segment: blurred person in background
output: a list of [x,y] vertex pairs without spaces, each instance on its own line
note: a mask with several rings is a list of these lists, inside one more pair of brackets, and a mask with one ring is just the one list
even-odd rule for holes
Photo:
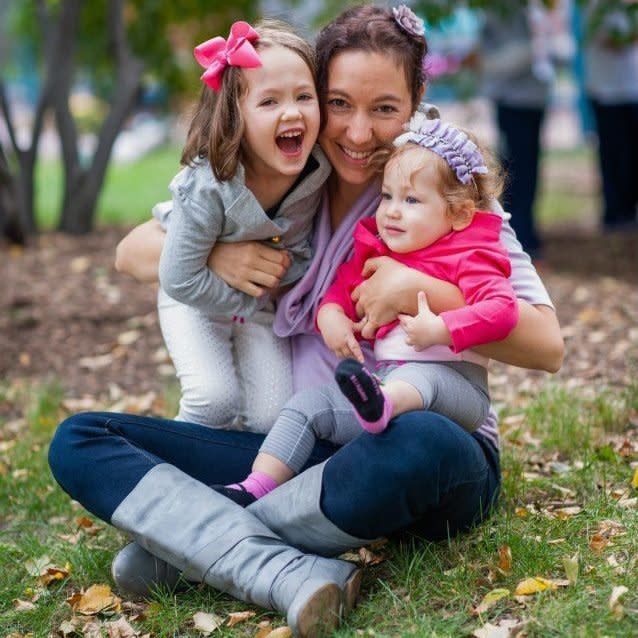
[[610,11],[609,4],[595,0],[586,5],[587,32],[584,50],[585,58],[585,87],[593,109],[598,135],[598,152],[602,183],[604,206],[602,220],[605,230],[638,229],[637,217],[638,195],[638,6],[625,2],[617,2],[618,7]]
[[495,103],[501,159],[509,176],[502,202],[512,215],[511,223],[524,248],[534,260],[541,256],[541,243],[534,220],[534,204],[537,188],[540,148],[540,134],[555,75],[555,59],[569,57],[572,47],[568,38],[567,3],[557,0],[549,7],[540,2],[532,1],[527,6],[502,14],[492,11],[485,11],[481,39],[481,64],[483,79],[483,93]]

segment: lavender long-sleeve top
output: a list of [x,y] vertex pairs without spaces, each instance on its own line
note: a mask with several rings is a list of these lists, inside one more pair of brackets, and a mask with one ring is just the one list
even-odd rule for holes
[[[353,248],[353,231],[358,221],[365,217],[374,215],[380,200],[379,183],[373,183],[360,197],[333,234],[332,232],[327,197],[324,193],[319,212],[316,217],[312,243],[314,257],[308,270],[295,287],[280,300],[274,323],[274,330],[277,335],[291,338],[294,392],[332,382],[337,358],[325,345],[319,333],[315,330],[314,319],[318,307],[326,291],[332,282],[337,268],[351,256]],[[512,268],[510,280],[517,297],[533,305],[545,305],[553,308],[552,302],[529,257],[523,250],[508,222],[510,216],[504,212],[497,201],[490,209],[502,215],[504,219],[500,239],[508,252]],[[495,413],[492,408],[486,422],[477,430],[498,448],[498,427]],[[374,368],[376,362],[369,344],[362,342],[367,365]]]

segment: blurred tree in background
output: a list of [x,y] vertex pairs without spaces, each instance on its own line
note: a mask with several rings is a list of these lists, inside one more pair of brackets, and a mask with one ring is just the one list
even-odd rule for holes
[[[259,11],[258,0],[181,0],[177,2],[157,0],[0,0],[0,45],[10,33],[13,40],[27,41],[37,57],[33,70],[39,88],[28,141],[21,144],[7,94],[6,79],[13,60],[9,59],[12,47],[0,47],[0,115],[4,120],[10,143],[3,147],[0,140],[0,234],[18,241],[37,230],[34,206],[34,181],[39,145],[45,122],[53,122],[60,138],[64,171],[64,186],[58,221],[58,229],[70,233],[83,233],[92,230],[98,200],[115,140],[133,109],[145,77],[151,76],[174,94],[199,84],[193,80],[199,73],[190,53],[194,43],[226,31],[232,21],[239,19],[253,20]],[[95,153],[87,160],[82,157],[78,147],[80,122],[73,116],[69,99],[80,75],[107,105],[97,128],[97,143]],[[527,5],[527,0],[468,0],[464,3],[448,0],[418,0],[410,3],[418,14],[435,24],[462,4],[471,9],[488,9],[505,13]],[[589,31],[610,11],[623,11],[629,14],[633,25],[638,24],[638,3],[634,0],[577,0],[580,4],[595,8]],[[317,19],[323,23],[344,9],[344,0],[324,0],[324,9]],[[291,6],[303,0],[290,0]]]
[[[64,185],[58,225],[59,230],[71,233],[84,233],[92,229],[97,202],[115,140],[133,109],[145,76],[150,74],[173,92],[198,84],[189,81],[199,72],[190,55],[193,43],[225,31],[235,19],[254,19],[256,12],[256,0],[240,0],[230,3],[220,0],[181,0],[177,3],[158,0],[97,0],[90,2],[79,0],[16,0],[5,3],[3,20],[0,26],[0,41],[8,36],[28,41],[36,54],[37,63],[33,69],[39,88],[27,144],[20,144],[5,82],[13,60],[0,59],[0,110],[10,142],[5,149],[0,142],[0,233],[18,242],[36,230],[34,203],[34,175],[36,168],[38,147],[47,117],[51,118],[59,134],[64,172]],[[97,131],[97,144],[93,157],[83,162],[79,149],[78,125],[71,112],[69,98],[80,73],[109,104]]]

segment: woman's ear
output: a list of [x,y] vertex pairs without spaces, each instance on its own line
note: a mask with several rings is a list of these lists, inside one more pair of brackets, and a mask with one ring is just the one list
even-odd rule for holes
[[476,209],[474,203],[470,198],[452,207],[452,227],[454,231],[461,231],[468,227],[471,223]]

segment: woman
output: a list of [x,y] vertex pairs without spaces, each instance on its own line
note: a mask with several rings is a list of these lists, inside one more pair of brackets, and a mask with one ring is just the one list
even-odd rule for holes
[[[352,606],[359,579],[343,562],[304,554],[298,550],[329,556],[409,526],[428,538],[439,539],[466,529],[487,514],[500,482],[495,419],[472,435],[434,413],[414,412],[399,417],[382,435],[364,434],[340,450],[323,443],[315,448],[311,468],[244,510],[206,486],[234,482],[248,472],[263,437],[252,433],[214,430],[196,425],[128,415],[90,414],[70,418],[60,426],[50,448],[50,465],[57,480],[69,494],[98,516],[133,535],[138,544],[130,545],[113,561],[117,584],[132,586],[132,574],[146,569],[141,585],[174,579],[177,572],[139,547],[182,570],[187,578],[202,581],[245,600],[288,613],[288,621],[299,635],[314,635],[324,624],[333,625],[338,606]],[[311,316],[334,270],[350,251],[352,228],[360,218],[376,210],[380,186],[366,160],[371,153],[397,136],[425,92],[420,62],[426,47],[399,25],[390,10],[365,5],[347,10],[321,32],[317,42],[320,96],[324,118],[320,142],[334,169],[319,216],[314,241],[316,257],[306,277],[282,300],[275,330],[291,336],[296,385],[321,383],[332,377],[334,359],[314,332]],[[558,370],[562,356],[562,340],[549,298],[508,226],[504,238],[511,254],[514,273],[511,283],[521,300],[519,324],[507,340],[481,349],[484,354],[513,364],[549,370]],[[394,318],[398,311],[416,314],[417,291],[426,290],[434,312],[462,304],[461,294],[453,287],[383,259],[368,264],[371,276],[357,291],[359,309],[367,317],[370,331]],[[276,285],[286,265],[283,255],[259,245],[217,246],[210,259],[211,267],[230,284],[253,295]],[[119,248],[118,263],[121,268],[142,257],[141,276],[154,276],[162,236],[149,224],[133,232]],[[397,307],[396,298],[406,298],[406,291],[413,291],[414,307]],[[334,586],[345,593],[337,598]]]

